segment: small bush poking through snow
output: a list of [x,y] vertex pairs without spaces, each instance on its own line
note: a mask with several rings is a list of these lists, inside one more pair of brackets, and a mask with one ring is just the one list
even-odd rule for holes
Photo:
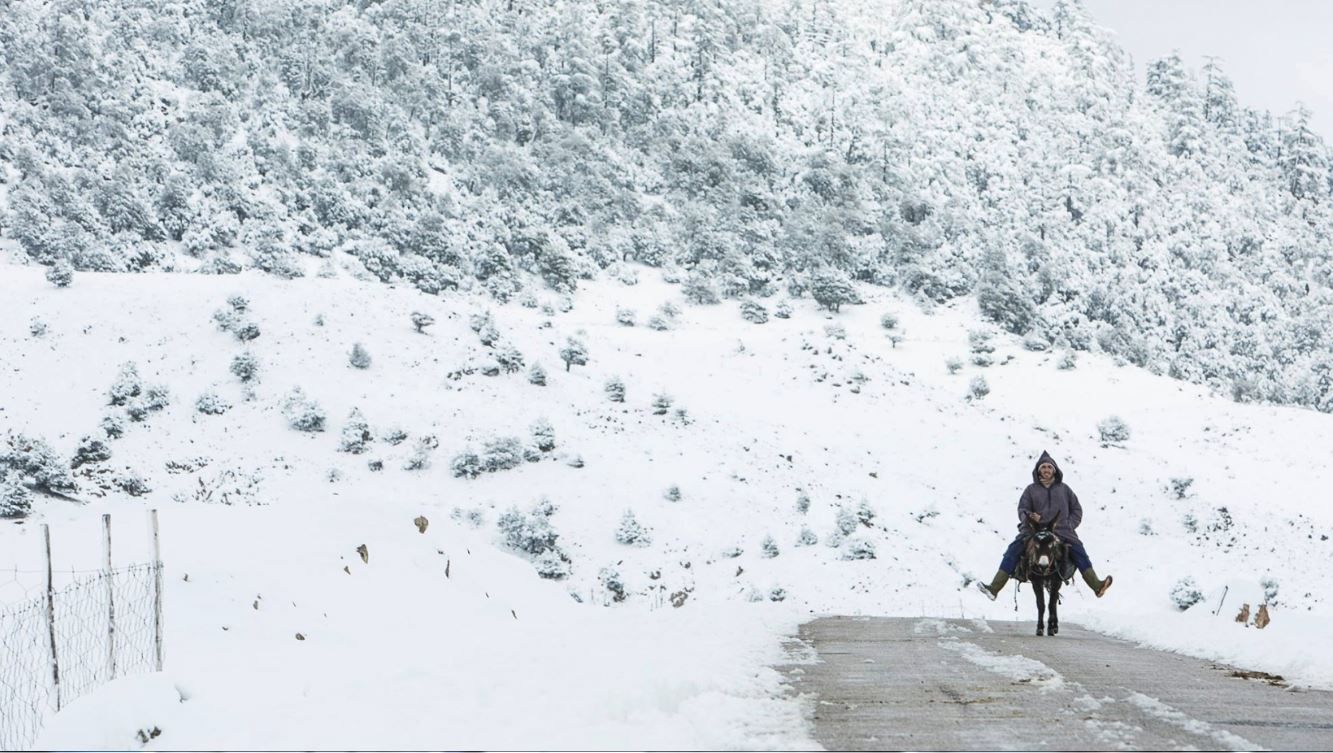
[[653,314],[647,321],[647,326],[651,329],[657,331],[665,331],[670,329],[670,324],[667,318],[657,314]]
[[741,317],[746,321],[757,324],[762,324],[767,322],[769,317],[767,310],[763,305],[753,300],[747,300],[741,303],[740,308]]
[[428,314],[420,312],[413,312],[410,317],[416,332],[424,334],[425,327],[435,324],[434,318]]
[[621,575],[617,569],[613,567],[605,567],[600,570],[598,577],[599,582],[610,594],[613,602],[619,603],[625,601],[627,594]]
[[778,556],[780,552],[776,542],[772,536],[768,535],[763,540],[761,544],[761,553],[764,558],[773,558]]
[[257,357],[251,351],[246,351],[236,356],[233,360],[230,367],[231,373],[239,378],[242,383],[250,383],[256,380],[259,372],[259,365]]
[[841,559],[848,560],[876,559],[876,549],[873,541],[864,537],[856,537],[845,542],[841,555]]
[[847,536],[855,532],[859,526],[860,522],[856,513],[845,507],[840,507],[837,513],[836,522],[837,531],[843,536]]
[[610,401],[620,403],[625,402],[625,385],[619,376],[613,376],[605,382],[604,390]]
[[22,483],[20,474],[0,464],[0,518],[13,518],[25,516],[30,511],[32,495]]
[[108,438],[113,439],[123,436],[125,428],[123,419],[116,415],[108,415],[103,417],[99,425],[101,429],[105,432]]
[[413,452],[404,463],[404,470],[421,470],[430,467],[430,453],[438,447],[438,439],[433,435],[426,434],[418,438],[414,444]]
[[862,500],[858,505],[855,512],[858,522],[862,525],[868,527],[873,527],[873,521],[876,516],[876,513],[866,500]]
[[545,386],[547,383],[547,376],[543,367],[538,363],[534,362],[528,372],[528,379],[529,383],[539,386]]
[[990,390],[987,382],[983,376],[977,376],[969,382],[968,400],[980,400],[989,394]]
[[808,512],[810,505],[810,499],[808,495],[804,493],[800,493],[797,498],[796,507],[798,513],[805,514]]
[[[497,519],[497,526],[504,539],[505,545],[514,550],[535,558],[549,554],[554,555],[555,562],[564,562],[563,574],[557,574],[560,568],[554,567],[554,563],[547,563],[547,568],[552,574],[542,576],[558,579],[568,574],[567,557],[559,550],[557,543],[559,536],[550,523],[550,518],[556,508],[548,500],[542,500],[527,514],[521,512],[515,507],[504,513]],[[543,569],[539,564],[539,573]]]
[[670,485],[664,493],[664,497],[667,501],[674,502],[679,502],[682,498],[682,494],[679,486],[674,484]]
[[946,368],[951,375],[959,372],[962,368],[964,364],[961,360],[955,357],[951,357],[946,362]]
[[626,510],[615,533],[616,540],[621,544],[640,547],[645,547],[651,544],[651,536],[649,531],[638,522],[631,510]]
[[1076,354],[1072,351],[1066,351],[1057,363],[1057,369],[1062,370],[1073,370],[1076,366]]
[[543,418],[533,423],[531,430],[534,443],[538,450],[542,452],[548,452],[554,449],[556,445],[555,432],[554,428],[550,421]]
[[886,312],[881,317],[880,321],[882,328],[888,331],[894,330],[898,325],[899,321],[897,316],[890,312]]
[[197,412],[209,415],[220,415],[225,413],[232,407],[230,403],[213,391],[211,390],[202,394],[196,401],[195,405]]
[[63,288],[67,287],[72,283],[74,272],[72,265],[67,260],[61,259],[49,267],[45,275],[47,281],[51,283],[58,288]]
[[371,357],[365,347],[360,343],[355,343],[352,348],[349,354],[349,364],[353,367],[359,369],[368,369],[371,364]]
[[306,432],[321,432],[325,430],[326,414],[316,401],[308,398],[300,387],[295,387],[283,402],[282,411],[288,422],[290,427],[296,430]]
[[1138,531],[1141,535],[1148,536],[1156,535],[1150,520],[1146,518],[1142,518],[1139,523]]
[[1130,438],[1130,430],[1126,423],[1117,416],[1111,416],[1101,421],[1097,426],[1101,442],[1103,447],[1120,446]]
[[454,477],[461,478],[477,478],[483,471],[482,463],[479,455],[475,452],[469,450],[456,455],[451,462],[451,470]]
[[77,468],[81,465],[102,462],[109,459],[112,455],[110,450],[104,442],[91,436],[83,436],[71,462],[71,468]]
[[517,437],[500,437],[486,441],[482,455],[482,462],[484,470],[488,472],[495,472],[515,468],[522,464],[523,460],[522,443]]
[[142,395],[143,383],[137,371],[137,366],[132,362],[125,362],[111,387],[109,395],[109,404],[115,406],[124,406],[132,399]]
[[1203,595],[1192,577],[1186,576],[1177,581],[1171,590],[1170,597],[1173,604],[1181,611],[1186,610],[1203,600]]
[[632,309],[622,307],[618,307],[616,311],[616,321],[622,325],[633,327],[636,323],[636,312]]
[[789,319],[792,314],[792,309],[789,303],[785,301],[782,301],[777,304],[774,310],[774,316],[781,319]]
[[255,340],[260,336],[261,332],[257,324],[252,321],[236,326],[233,332],[236,339],[242,342],[247,342]]
[[128,495],[137,497],[149,494],[152,490],[146,480],[136,473],[126,470],[114,479],[115,485]]
[[571,574],[572,568],[568,557],[561,551],[553,549],[538,555],[534,563],[539,577],[550,580],[563,580]]
[[45,336],[48,331],[48,326],[45,322],[38,318],[34,317],[30,322],[29,331],[32,337],[37,338]]
[[367,451],[369,444],[372,440],[372,434],[368,423],[358,408],[353,408],[342,430],[338,451],[354,454],[361,454]]
[[796,543],[797,546],[812,546],[818,544],[818,537],[813,530],[808,527],[803,526]]
[[1264,593],[1265,602],[1271,606],[1277,605],[1277,599],[1279,587],[1278,583],[1272,576],[1265,576],[1259,581]]
[[504,373],[510,374],[519,372],[523,368],[525,361],[523,355],[516,347],[511,344],[505,344],[496,349],[493,355],[497,364]]
[[394,446],[400,444],[408,438],[408,433],[400,427],[393,427],[382,434],[381,439],[387,443]]
[[0,446],[0,468],[8,468],[19,474],[30,477],[34,486],[40,490],[65,494],[77,491],[77,486],[71,474],[69,465],[43,440],[21,434],[16,434],[8,436],[7,447]]
[[715,283],[711,277],[697,271],[691,273],[682,285],[681,291],[686,300],[697,305],[712,305],[721,302],[720,294]]
[[654,415],[666,415],[669,411],[672,404],[672,398],[665,394],[659,394],[654,397],[652,404]]
[[1169,480],[1171,490],[1175,499],[1182,500],[1189,496],[1189,490],[1194,482],[1193,477],[1174,477]]
[[586,365],[588,360],[588,353],[586,345],[580,340],[573,337],[567,338],[565,346],[560,350],[559,355],[566,366],[568,372],[572,365]]

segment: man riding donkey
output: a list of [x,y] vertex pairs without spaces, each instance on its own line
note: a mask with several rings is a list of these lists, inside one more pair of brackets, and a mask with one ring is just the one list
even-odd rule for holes
[[1056,520],[1054,533],[1068,545],[1077,567],[1085,581],[1100,599],[1112,584],[1113,578],[1108,575],[1104,580],[1099,579],[1085,550],[1075,531],[1081,521],[1082,509],[1073,490],[1063,482],[1063,474],[1049,454],[1044,450],[1032,473],[1033,481],[1023,492],[1018,505],[1019,533],[1004,553],[999,569],[989,585],[978,581],[977,587],[993,601],[1014,572],[1022,554],[1026,539],[1034,531],[1034,526],[1044,520]]

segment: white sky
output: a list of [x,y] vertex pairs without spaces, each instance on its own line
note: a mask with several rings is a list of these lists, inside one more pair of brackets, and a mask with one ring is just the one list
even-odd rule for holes
[[[1329,30],[1333,28],[1333,3],[1329,0],[1135,0],[1083,0],[1097,24],[1113,30],[1134,59],[1141,78],[1147,62],[1178,49],[1187,65],[1198,72],[1208,54],[1220,58],[1222,69],[1233,79],[1239,103],[1281,115],[1293,109],[1297,101],[1303,101],[1313,113],[1313,127],[1327,139],[1333,142],[1333,46],[1329,42]],[[1054,6],[1055,0],[1031,0],[1046,11]]]

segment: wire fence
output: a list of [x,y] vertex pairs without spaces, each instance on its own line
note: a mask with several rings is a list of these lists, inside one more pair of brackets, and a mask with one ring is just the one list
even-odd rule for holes
[[[35,584],[31,576],[43,574],[39,571],[0,571],[0,580],[28,595],[21,602],[0,605],[0,750],[22,750],[34,744],[46,719],[75,699],[120,676],[162,670],[161,613],[162,564],[155,550],[153,563],[110,567],[110,517],[103,516],[107,566],[101,570],[71,571],[72,579],[58,588],[54,584],[54,572],[50,562],[49,529],[45,531],[48,558],[44,584]],[[154,510],[154,537],[156,541],[156,518]]]

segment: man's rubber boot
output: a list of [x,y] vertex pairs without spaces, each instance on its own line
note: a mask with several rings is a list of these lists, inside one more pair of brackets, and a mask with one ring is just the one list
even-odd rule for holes
[[1090,568],[1082,572],[1082,576],[1086,583],[1094,592],[1098,598],[1102,597],[1112,584],[1113,580],[1113,576],[1109,576],[1103,580],[1099,579],[1094,569]]
[[993,579],[992,583],[988,585],[980,581],[976,582],[978,588],[993,601],[997,598],[998,594],[1010,578],[1009,574],[999,569]]

